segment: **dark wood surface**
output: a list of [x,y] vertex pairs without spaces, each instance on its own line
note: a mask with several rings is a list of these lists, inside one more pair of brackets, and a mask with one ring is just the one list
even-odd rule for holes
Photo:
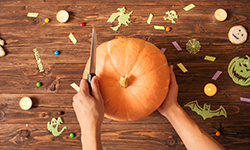
[[[151,42],[160,48],[167,48],[165,54],[169,62],[174,68],[179,86],[179,93],[178,102],[192,119],[204,130],[213,137],[228,150],[250,149],[250,133],[249,129],[250,123],[250,103],[240,102],[240,97],[250,98],[249,87],[243,87],[235,84],[229,76],[227,70],[229,62],[235,57],[249,55],[250,42],[248,39],[243,45],[233,45],[228,39],[227,35],[230,28],[235,25],[244,25],[248,31],[250,26],[249,16],[250,0],[179,0],[128,0],[124,1],[118,0],[106,0],[108,1],[88,0],[0,0],[0,37],[6,41],[4,48],[7,54],[0,58],[0,149],[81,149],[80,130],[72,105],[72,97],[77,92],[69,86],[74,82],[79,83],[89,54],[92,23],[96,26],[98,40],[98,44],[119,37],[134,37],[144,39]],[[147,150],[180,149],[185,149],[183,143],[168,121],[156,111],[149,116],[141,120],[132,122],[119,122],[111,120],[105,118],[102,127],[102,141],[104,149],[124,150],[139,149]],[[200,105],[211,104],[211,109],[217,109],[221,105],[225,107],[228,117],[219,116],[204,120],[184,104],[197,99]],[[109,28],[116,25],[116,21],[112,24],[106,22],[110,15],[123,6],[127,7],[128,12],[133,11],[129,26],[122,25],[117,33]],[[58,111],[66,112],[62,117],[64,122],[61,126],[69,127],[59,136],[55,138],[47,129],[47,124],[53,117],[58,118]],[[202,46],[201,51],[196,54],[190,54],[185,48],[186,42],[194,38],[199,40]],[[203,92],[203,87],[208,81],[217,85],[218,91],[216,95],[208,98]],[[217,8],[222,8],[228,11],[228,19],[223,22],[216,21],[212,14]],[[25,111],[19,107],[19,100],[25,96],[31,97],[34,103],[32,109]],[[174,25],[163,19],[165,12],[170,10],[176,10],[179,16]],[[63,9],[70,13],[70,20],[66,23],[59,23],[56,19],[56,13]],[[39,73],[32,49],[38,49],[45,72]],[[171,32],[154,30],[153,25],[171,26]],[[183,7],[193,2],[197,6],[188,12],[184,11]],[[189,71],[183,74],[176,64],[182,62]],[[68,37],[69,33],[73,33],[78,41],[74,46]],[[172,45],[171,41],[177,41],[183,50],[178,52]],[[29,18],[25,15],[29,12],[39,12],[38,18]],[[211,79],[217,70],[223,71],[222,75],[215,81]],[[217,61],[211,62],[203,60],[206,55],[215,56]],[[146,24],[150,12],[154,14],[151,25]],[[217,130],[221,131],[222,135],[218,137],[214,136]],[[44,18],[51,18],[51,23],[44,23]],[[52,53],[56,50],[60,50],[60,55],[56,56]],[[76,133],[76,138],[70,138],[69,133]],[[36,82],[43,82],[41,87],[36,87]],[[85,22],[86,26],[80,27],[80,22]]]

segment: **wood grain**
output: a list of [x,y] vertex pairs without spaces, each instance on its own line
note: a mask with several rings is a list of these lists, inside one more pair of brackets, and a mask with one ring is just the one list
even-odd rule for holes
[[[188,0],[182,1],[169,0],[165,1],[159,0],[129,0],[125,1],[115,0],[102,1],[98,0],[24,0],[0,0],[0,38],[6,41],[4,48],[7,54],[0,58],[0,149],[18,149],[22,150],[29,149],[81,149],[80,129],[72,105],[72,98],[76,92],[70,85],[74,82],[79,84],[89,54],[92,24],[94,24],[97,31],[98,45],[109,40],[119,37],[131,37],[140,38],[151,42],[160,48],[167,48],[165,55],[170,65],[174,65],[174,69],[179,86],[179,94],[178,101],[187,113],[199,126],[223,145],[226,149],[233,150],[250,149],[249,130],[250,122],[249,103],[239,101],[241,97],[250,98],[249,87],[243,87],[234,83],[228,75],[227,68],[230,61],[235,57],[244,57],[249,54],[250,43],[248,39],[243,45],[234,45],[228,40],[227,35],[230,28],[235,25],[243,25],[249,31],[250,27],[249,14],[250,0],[200,0],[194,1]],[[104,118],[102,129],[102,141],[104,149],[125,150],[132,149],[141,150],[186,149],[181,140],[168,121],[156,111],[149,116],[141,120],[132,122],[118,122]],[[200,105],[211,104],[211,109],[217,109],[220,105],[224,106],[228,115],[228,119],[221,116],[204,120],[184,104],[197,99]],[[111,24],[106,22],[110,15],[122,6],[126,6],[127,12],[134,11],[131,17],[131,23],[127,27],[122,25],[116,33],[109,28],[116,25],[117,21]],[[58,111],[65,111],[62,116],[64,123],[60,127],[67,126],[68,128],[59,137],[54,137],[45,127],[52,117],[59,118]],[[201,42],[201,51],[194,55],[185,50],[187,41],[194,38]],[[217,85],[218,93],[212,97],[207,97],[203,92],[203,88],[208,81]],[[223,22],[217,22],[213,16],[214,11],[219,8],[224,8],[228,13],[228,19]],[[28,111],[23,111],[19,106],[19,101],[24,96],[32,97],[33,107]],[[162,18],[168,10],[176,10],[179,17],[174,25]],[[63,9],[70,13],[70,20],[66,23],[60,23],[56,21],[56,13]],[[34,47],[38,50],[45,72],[40,73],[37,67],[33,52]],[[168,32],[153,29],[153,25],[169,26],[172,30]],[[194,3],[197,7],[187,12],[182,9],[190,3]],[[27,12],[39,12],[38,18],[26,18]],[[176,65],[181,62],[189,70],[184,74]],[[217,57],[214,63],[203,60],[206,55]],[[217,70],[224,71],[216,81],[211,79]],[[78,41],[75,45],[67,38],[71,32]],[[183,50],[178,52],[172,44],[176,40]],[[149,14],[153,12],[154,16],[150,25],[146,23]],[[222,135],[218,137],[214,136],[217,130],[221,131]],[[50,18],[52,22],[45,24],[44,18]],[[76,138],[70,138],[69,133],[76,133]],[[60,55],[56,56],[52,53],[56,50],[60,51]],[[42,82],[42,87],[36,87],[36,82]],[[85,27],[80,27],[80,22],[86,23]]]

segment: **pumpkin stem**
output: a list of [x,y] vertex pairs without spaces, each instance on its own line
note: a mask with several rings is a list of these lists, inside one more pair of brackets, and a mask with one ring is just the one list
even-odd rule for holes
[[124,88],[127,88],[128,86],[128,77],[126,74],[125,76],[121,76],[119,81],[119,85]]

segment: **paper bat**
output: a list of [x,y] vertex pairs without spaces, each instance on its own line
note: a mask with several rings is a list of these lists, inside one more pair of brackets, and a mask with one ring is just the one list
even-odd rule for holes
[[203,106],[203,108],[199,106],[198,102],[197,101],[197,100],[193,101],[192,101],[188,103],[185,105],[183,106],[189,107],[193,110],[191,111],[195,111],[197,114],[202,116],[204,120],[208,118],[212,118],[214,116],[220,116],[222,115],[226,117],[224,118],[227,118],[227,114],[226,111],[223,106],[221,106],[216,110],[210,110],[210,103],[209,105],[205,103]]

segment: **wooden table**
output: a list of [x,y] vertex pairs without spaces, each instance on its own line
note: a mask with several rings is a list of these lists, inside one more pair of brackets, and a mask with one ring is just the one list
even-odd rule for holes
[[[250,104],[240,101],[240,97],[250,98],[249,87],[245,87],[235,84],[229,76],[227,69],[229,62],[235,57],[244,57],[249,54],[250,43],[248,39],[243,45],[233,45],[228,39],[227,35],[230,28],[235,25],[244,25],[249,31],[249,12],[250,2],[246,0],[205,0],[201,1],[151,0],[102,1],[72,0],[0,0],[0,37],[6,41],[4,48],[7,54],[0,59],[0,149],[81,149],[80,130],[72,105],[72,98],[76,92],[70,85],[74,82],[79,84],[85,64],[89,56],[92,23],[96,25],[98,44],[119,37],[133,37],[143,39],[151,42],[160,48],[167,48],[165,54],[170,65],[174,65],[174,69],[179,86],[179,93],[178,102],[192,119],[204,130],[218,141],[227,149],[250,149],[249,127],[250,123]],[[137,149],[149,150],[178,149],[186,149],[181,140],[167,120],[156,111],[149,116],[139,121],[127,122],[119,122],[104,118],[102,129],[102,141],[104,149],[126,150]],[[211,110],[217,109],[221,105],[226,109],[228,117],[218,116],[204,120],[184,104],[197,99],[201,107],[204,103],[211,104]],[[107,22],[110,15],[125,5],[128,12],[134,11],[131,17],[129,26],[122,25],[117,33],[109,28],[116,25],[117,21],[112,24]],[[58,137],[53,136],[47,129],[47,123],[53,118],[59,117],[58,111],[66,112],[61,116],[64,123],[60,127],[67,126],[66,130]],[[196,54],[190,54],[186,49],[186,43],[191,39],[197,39],[201,44],[201,51]],[[206,96],[203,92],[204,85],[209,82],[214,83],[218,89],[217,95],[211,97]],[[33,107],[26,112],[19,107],[19,100],[25,96],[30,96],[33,101]],[[226,21],[222,22],[216,21],[212,13],[219,8],[223,8],[229,13]],[[56,19],[56,13],[60,10],[67,10],[71,16],[67,23],[59,23]],[[179,17],[174,24],[164,20],[165,12],[170,10],[176,10]],[[45,71],[40,74],[35,60],[33,51],[35,47],[38,51]],[[154,25],[168,26],[173,29],[169,32],[154,29]],[[177,63],[183,63],[189,72],[184,73],[177,67]],[[39,12],[38,18],[27,18],[27,12]],[[211,79],[217,70],[224,71],[216,81]],[[78,41],[75,45],[67,38],[71,32]],[[183,8],[192,2],[197,6],[186,12]],[[182,51],[177,51],[171,41],[177,41],[182,48]],[[217,57],[214,62],[204,60],[205,55]],[[155,14],[150,25],[146,23],[149,13]],[[222,135],[218,137],[214,136],[217,130],[221,131]],[[36,82],[42,82],[42,87],[36,87]],[[75,133],[76,138],[70,138],[69,133]],[[48,23],[44,22],[45,17],[52,20]],[[54,55],[55,50],[61,51],[58,56]],[[84,27],[79,26],[81,22],[87,23]]]

